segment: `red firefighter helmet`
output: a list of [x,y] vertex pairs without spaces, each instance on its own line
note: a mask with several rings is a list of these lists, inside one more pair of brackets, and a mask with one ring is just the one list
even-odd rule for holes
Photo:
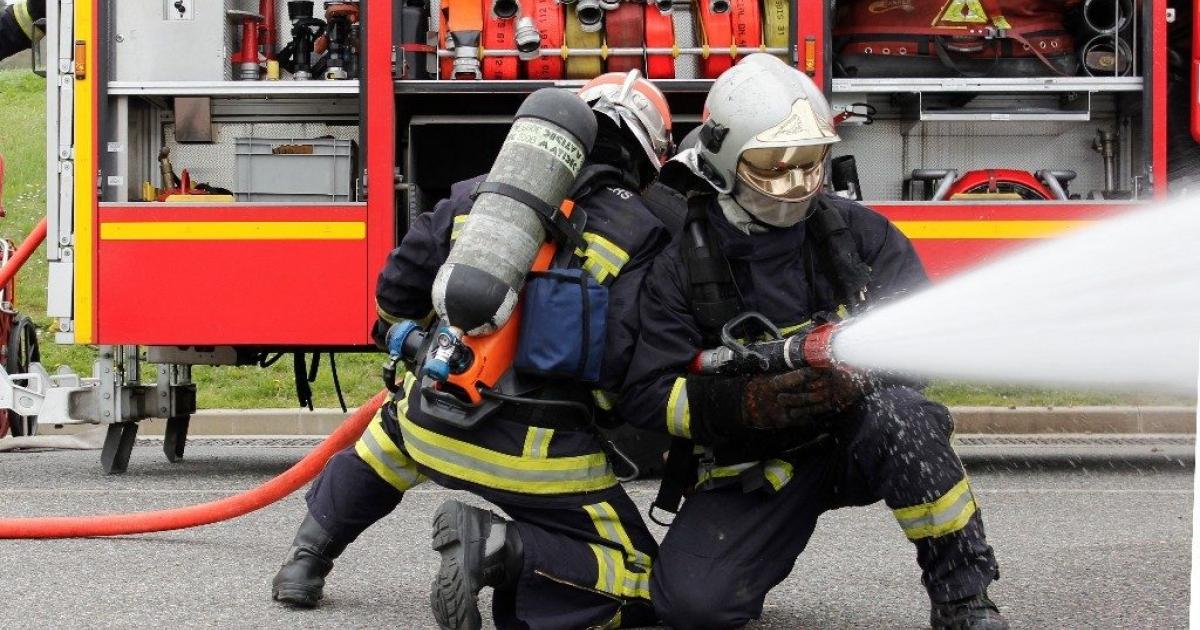
[[671,155],[671,114],[664,94],[650,81],[642,77],[638,69],[627,72],[612,72],[600,75],[584,84],[578,95],[597,112],[606,115],[619,126],[628,130],[643,148],[652,166],[658,170]]

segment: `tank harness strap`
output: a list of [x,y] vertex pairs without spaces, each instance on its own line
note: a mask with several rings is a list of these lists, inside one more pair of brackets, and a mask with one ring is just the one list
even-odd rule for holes
[[715,244],[706,212],[713,198],[709,195],[693,195],[688,197],[688,210],[682,236],[681,249],[688,277],[690,306],[706,344],[719,344],[721,327],[742,311],[742,307],[736,285],[728,261]]
[[496,194],[510,198],[533,209],[537,214],[544,227],[553,239],[562,244],[568,245],[570,250],[586,248],[586,244],[580,232],[560,209],[547,203],[533,194],[511,185],[500,182],[493,182],[486,181],[478,183],[471,194],[471,200],[475,199],[481,194],[487,193]]
[[[835,290],[839,301],[854,310],[865,302],[871,277],[871,269],[860,257],[853,236],[840,213],[834,206],[819,196],[814,202],[814,211],[808,222],[809,233],[816,247],[812,248],[823,258],[833,276]],[[813,285],[813,274],[810,273],[809,285]]]
[[688,438],[672,437],[669,448],[661,482],[657,493],[649,511],[649,518],[656,523],[665,526],[670,524],[660,521],[655,515],[656,509],[677,514],[686,490],[693,485],[696,479],[696,462],[694,443]]
[[[721,327],[742,310],[735,282],[727,260],[715,244],[709,225],[707,212],[713,196],[705,194],[687,196],[687,214],[681,235],[680,247],[688,279],[690,307],[706,344],[719,342]],[[684,494],[696,481],[696,461],[694,442],[688,438],[672,437],[661,483],[649,514],[652,521],[662,524],[655,515],[656,509],[677,514]]]

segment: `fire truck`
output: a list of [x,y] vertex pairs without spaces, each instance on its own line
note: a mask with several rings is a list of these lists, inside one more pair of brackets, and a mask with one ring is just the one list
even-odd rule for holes
[[164,449],[172,462],[181,456],[196,398],[191,365],[247,365],[278,353],[372,351],[373,279],[413,218],[446,194],[451,183],[487,171],[523,98],[545,86],[574,87],[603,71],[639,69],[664,89],[675,113],[677,138],[701,122],[704,97],[714,78],[750,51],[779,55],[825,87],[840,116],[831,185],[891,218],[911,238],[933,277],[944,277],[1012,247],[1052,236],[1166,194],[1168,165],[1168,32],[1185,18],[1164,0],[1061,0],[1025,3],[1002,0],[638,0],[381,0],[370,2],[290,2],[267,0],[49,0],[42,50],[46,79],[48,311],[57,343],[99,346],[93,374],[49,373],[26,344],[16,344],[0,382],[0,400],[30,432],[39,424],[100,423],[109,427],[101,460],[107,473],[124,471],[140,419],[168,418]]

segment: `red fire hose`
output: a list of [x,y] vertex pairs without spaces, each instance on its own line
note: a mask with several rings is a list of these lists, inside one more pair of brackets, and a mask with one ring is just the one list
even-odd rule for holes
[[1193,1],[1192,48],[1191,71],[1191,133],[1194,140],[1200,144],[1200,0]]
[[381,391],[356,410],[342,425],[312,451],[285,472],[257,487],[240,494],[209,502],[180,508],[135,513],[69,517],[41,517],[0,519],[0,539],[69,538],[127,535],[189,528],[232,519],[265,507],[287,496],[315,477],[323,468],[328,459],[357,440],[386,398],[387,391]]
[[[639,3],[621,2],[616,9],[607,12],[604,25],[605,41],[608,48],[641,47],[645,40],[644,12],[646,5]],[[643,56],[623,55],[614,55],[607,59],[607,72],[627,72],[634,69],[643,70]]]
[[714,12],[710,2],[706,0],[698,1],[700,12],[700,21],[703,27],[704,43],[708,48],[707,55],[702,58],[701,65],[705,78],[715,79],[722,73],[732,67],[733,61],[729,51],[734,42],[730,15],[728,11],[720,13]]
[[45,239],[47,232],[47,220],[43,218],[15,251],[9,261],[0,271],[0,287],[6,286],[11,279],[42,243]]
[[[671,48],[675,43],[674,26],[670,15],[659,10],[655,3],[648,3],[645,8],[645,42],[648,48]],[[647,77],[653,79],[675,79],[674,58],[669,54],[664,55],[647,55]]]
[[[500,18],[494,15],[490,9],[484,9],[484,16],[482,40],[485,49],[507,50],[515,47],[515,18]],[[485,57],[481,63],[481,71],[484,79],[491,80],[516,80],[519,75],[519,60],[515,57]]]

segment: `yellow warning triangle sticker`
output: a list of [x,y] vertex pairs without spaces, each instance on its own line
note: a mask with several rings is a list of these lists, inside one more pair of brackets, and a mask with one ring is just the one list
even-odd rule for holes
[[980,0],[950,0],[936,22],[946,24],[987,24],[989,20]]

